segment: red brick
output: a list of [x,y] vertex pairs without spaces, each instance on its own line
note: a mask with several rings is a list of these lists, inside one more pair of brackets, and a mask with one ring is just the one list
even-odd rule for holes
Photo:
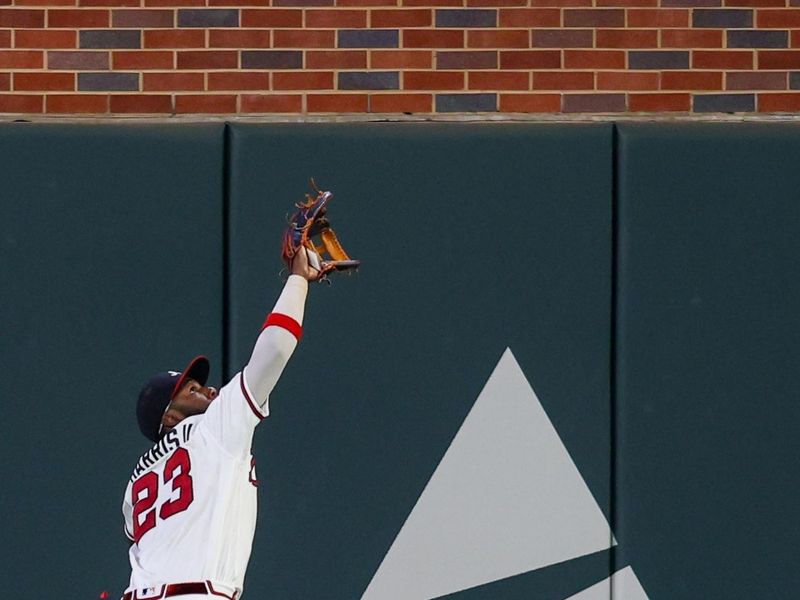
[[334,48],[336,45],[336,32],[332,30],[277,30],[273,32],[273,48],[300,48],[304,49],[315,48]]
[[530,50],[526,51],[500,51],[500,69],[540,69],[557,68],[561,67],[561,52],[553,50]]
[[666,71],[661,74],[661,89],[666,90],[685,90],[689,91],[706,90],[722,90],[722,72],[706,71]]
[[0,90],[9,91],[11,87],[11,73],[0,73]]
[[637,94],[633,93],[628,96],[629,112],[689,112],[691,109],[691,94],[676,94],[672,93],[660,94]]
[[588,72],[533,72],[532,81],[532,88],[536,90],[589,90],[594,89],[594,73]]
[[142,75],[143,79],[143,85],[142,89],[145,91],[199,91],[204,89],[205,83],[205,77],[203,73],[193,73],[169,72],[167,73],[145,73]]
[[502,27],[559,27],[561,24],[561,10],[553,8],[552,9],[534,8],[503,8],[499,10],[499,25]]
[[5,8],[0,10],[0,27],[3,28],[39,28],[44,27],[45,17],[45,10],[35,10],[23,9]]
[[103,114],[108,113],[109,107],[109,95],[81,94],[70,94],[68,95],[48,95],[46,98],[46,106],[45,111],[49,113],[72,114],[78,113],[93,114]]
[[475,70],[496,70],[498,67],[498,58],[499,52],[494,50],[481,50],[477,51],[454,51],[450,52],[442,51],[436,53],[436,68],[442,70],[470,69]]
[[534,29],[531,33],[532,46],[542,48],[562,48],[593,47],[593,31],[589,29],[563,30],[562,29]]
[[466,0],[466,7],[500,7],[504,8],[513,7],[522,7],[527,6],[527,0]]
[[758,10],[756,13],[756,23],[758,28],[777,28],[781,29],[796,28],[800,28],[800,9],[768,10]]
[[429,90],[433,91],[448,90],[460,90],[464,89],[464,72],[438,71],[405,71],[403,74],[402,89],[407,90]]
[[638,72],[624,71],[622,72],[597,72],[597,90],[620,90],[624,91],[633,90],[659,90],[659,72]]
[[307,112],[312,113],[320,112],[329,113],[368,113],[369,97],[365,94],[310,94],[307,97]]
[[796,48],[800,47],[800,30],[792,30],[790,33],[790,48]]
[[212,72],[208,74],[208,89],[213,91],[234,90],[269,90],[269,73],[265,72]]
[[788,87],[788,76],[787,72],[773,71],[757,72],[759,71],[747,71],[745,72],[731,72],[726,74],[725,81],[725,89],[730,90],[786,90]]
[[110,112],[116,114],[171,114],[173,111],[171,95],[151,95],[137,94],[135,95],[112,95],[110,99]]
[[372,6],[397,6],[397,0],[337,0],[336,5],[340,7],[359,7],[363,6],[367,7]]
[[0,51],[0,68],[13,69],[28,69],[43,68],[44,63],[43,58],[45,54],[41,51],[22,51],[9,50],[7,51]]
[[468,73],[468,90],[475,90],[490,91],[497,90],[526,90],[530,89],[530,77],[528,72],[499,71],[477,71]]
[[175,21],[175,11],[171,10],[152,9],[140,10],[121,9],[112,11],[112,23],[114,28],[170,28],[174,27]]
[[433,94],[374,94],[370,96],[370,112],[375,113],[431,113],[433,110]]
[[596,6],[601,7],[657,7],[659,4],[659,0],[597,0]]
[[302,9],[279,9],[257,9],[249,10],[245,9],[241,11],[241,27],[286,28],[301,28],[303,23]]
[[624,69],[626,64],[625,57],[625,52],[620,50],[564,50],[564,68],[569,69]]
[[229,69],[238,67],[238,52],[234,51],[177,51],[177,69]]
[[664,48],[723,48],[723,34],[722,30],[707,29],[668,29],[661,32],[661,46]]
[[549,113],[560,112],[561,106],[561,98],[560,94],[501,94],[499,98],[499,108],[501,112]]
[[76,6],[76,0],[14,0],[14,4],[17,6],[44,6],[48,7],[53,6]]
[[487,30],[471,30],[467,31],[467,47],[472,48],[528,48],[530,44],[528,31],[511,29],[507,30],[499,30],[489,29]]
[[636,30],[614,29],[598,29],[596,32],[596,47],[601,48],[621,48],[625,49],[638,48],[654,48],[658,47],[658,30]]
[[786,7],[786,0],[724,0],[724,7]]
[[402,46],[408,48],[460,48],[464,47],[464,30],[449,30],[441,29],[439,30],[409,29],[401,31]]
[[201,48],[205,47],[205,31],[200,29],[171,29],[167,30],[158,30],[144,31],[144,48],[167,48],[171,49],[194,48]]
[[775,70],[800,69],[800,51],[796,50],[787,50],[785,51],[778,50],[774,51],[757,51],[757,68]]
[[11,48],[11,30],[0,30],[0,48]]
[[110,21],[110,11],[101,9],[49,9],[47,19],[49,29],[60,28],[105,28],[109,27]]
[[177,95],[175,106],[176,113],[183,114],[227,114],[236,112],[237,99],[236,95]]
[[317,72],[307,71],[301,72],[277,72],[273,73],[273,89],[278,90],[321,90],[334,88],[334,74],[329,71],[321,71]]
[[685,28],[690,26],[690,11],[687,9],[668,9],[664,8],[654,9],[637,9],[633,8],[627,10],[627,26],[631,28],[662,28],[681,27]]
[[530,7],[554,7],[558,8],[567,7],[588,7],[593,6],[592,0],[530,0]]
[[210,48],[235,48],[239,49],[260,48],[270,48],[270,30],[246,29],[214,29],[209,31],[209,42],[208,44]]
[[67,48],[71,49],[77,47],[77,31],[55,30],[30,30],[16,29],[14,37],[14,44],[16,48],[22,48],[63,49]]
[[36,73],[18,72],[14,74],[13,85],[14,91],[75,91],[75,75],[71,73]]
[[504,8],[513,7],[522,7],[527,6],[527,0],[466,0],[466,7],[500,7]]
[[625,13],[623,9],[596,9],[577,8],[575,9],[564,9],[564,27],[625,27]]
[[800,111],[800,93],[762,93],[757,95],[757,108],[758,112],[796,112]]
[[240,97],[241,108],[240,109],[242,113],[298,113],[302,112],[302,95],[270,95],[242,94]]
[[[463,0],[400,0],[400,5],[404,7],[424,7],[428,8],[433,7],[463,7]],[[390,5],[396,5],[393,0]],[[341,0],[339,0],[340,4]]]
[[305,28],[363,28],[367,26],[367,10],[319,9],[306,9]]
[[306,52],[305,61],[305,67],[308,69],[367,69],[367,51],[363,50],[310,50]]
[[38,95],[0,94],[0,113],[42,113],[44,105],[44,96]]
[[167,7],[171,8],[186,7],[201,7],[206,6],[205,0],[144,0],[144,7]]
[[720,51],[696,51],[692,52],[692,68],[697,69],[752,69],[754,64],[754,52],[750,50],[722,50]]
[[140,6],[140,0],[78,0],[78,6],[83,7],[136,7]]
[[113,51],[112,56],[113,70],[163,70],[175,68],[173,52],[169,51]]
[[260,6],[267,7],[271,5],[271,0],[208,0],[208,7],[247,7]]
[[370,27],[375,28],[427,27],[432,25],[432,11],[429,9],[375,9],[370,12]]
[[371,50],[369,54],[370,61],[369,67],[375,69],[424,69],[432,67],[432,52],[427,50]]

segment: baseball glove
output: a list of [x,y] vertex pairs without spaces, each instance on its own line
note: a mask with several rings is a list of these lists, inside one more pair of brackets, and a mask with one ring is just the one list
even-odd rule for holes
[[283,238],[282,258],[290,270],[295,256],[302,248],[306,249],[310,267],[320,272],[317,281],[325,280],[330,272],[355,269],[360,265],[360,261],[351,259],[341,245],[326,216],[328,204],[333,197],[332,192],[320,190],[312,178],[311,184],[316,194],[315,198],[306,193],[306,201],[295,204],[298,210],[291,217]]

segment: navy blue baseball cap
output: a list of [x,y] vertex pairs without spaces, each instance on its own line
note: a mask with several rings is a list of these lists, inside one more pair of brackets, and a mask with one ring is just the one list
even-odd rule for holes
[[137,404],[137,419],[140,430],[147,438],[154,442],[160,439],[161,420],[170,402],[181,388],[186,380],[190,378],[196,380],[202,385],[206,384],[210,370],[210,363],[207,357],[201,355],[193,358],[183,371],[169,371],[158,373],[149,380],[140,391]]

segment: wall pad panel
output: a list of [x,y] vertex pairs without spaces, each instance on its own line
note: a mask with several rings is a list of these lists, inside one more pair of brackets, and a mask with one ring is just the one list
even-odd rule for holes
[[800,537],[800,514],[797,509],[798,405],[798,358],[800,286],[797,252],[800,229],[800,172],[794,167],[800,159],[800,128],[795,124],[624,124],[618,126],[619,255],[617,329],[617,529],[621,560],[632,564],[650,598],[688,599],[795,598],[800,584],[800,572],[792,566]]
[[[609,381],[612,127],[607,124],[556,125],[366,124],[282,125],[236,124],[230,125],[230,364],[233,372],[245,364],[261,323],[281,287],[278,239],[294,202],[303,198],[309,176],[334,193],[330,216],[350,253],[364,261],[358,276],[334,278],[332,286],[314,285],[310,292],[303,340],[271,398],[271,416],[257,431],[255,448],[264,492],[248,585],[255,597],[351,599],[361,597],[387,553],[391,554],[373,585],[391,586],[408,566],[403,548],[418,547],[424,562],[450,579],[424,582],[451,591],[474,587],[457,598],[564,598],[609,576],[609,551],[507,579],[505,556],[497,560],[497,577],[480,585],[464,574],[456,517],[436,520],[436,528],[421,527],[456,487],[445,485],[443,471],[457,478],[469,451],[512,441],[512,431],[475,416],[476,435],[459,427],[494,373],[500,389],[521,372],[520,393],[533,389],[563,446],[565,461],[553,470],[578,481],[595,510],[587,518],[604,522],[600,532],[579,524],[540,538],[545,563],[555,553],[574,559],[570,546],[553,550],[567,537],[580,548],[609,546]],[[514,471],[524,458],[513,450],[495,470],[530,493],[526,473]],[[464,494],[478,496],[487,519],[510,490],[490,486]],[[516,516],[520,528],[544,526],[535,503]],[[561,491],[542,485],[535,500],[549,506]],[[532,454],[545,464],[548,449]],[[446,452],[448,468],[436,471]],[[458,431],[463,443],[450,445]],[[414,596],[408,587],[400,597]]]
[[130,574],[120,508],[129,470],[149,445],[136,426],[135,403],[140,386],[156,371],[181,368],[193,353],[207,353],[218,366],[222,355],[222,239],[223,125],[85,125],[13,123],[0,126],[0,161],[3,177],[0,252],[2,335],[0,359],[4,372],[3,458],[0,467],[3,483],[0,506],[3,517],[4,596],[20,598],[97,598],[105,590],[114,598],[125,588]]

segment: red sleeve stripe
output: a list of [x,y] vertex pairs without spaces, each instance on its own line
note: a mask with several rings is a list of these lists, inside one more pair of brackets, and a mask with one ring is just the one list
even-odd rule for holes
[[259,420],[263,420],[265,418],[263,414],[257,409],[256,405],[251,398],[246,388],[244,381],[244,373],[242,372],[240,376],[240,384],[242,392],[249,406],[253,412]]
[[278,326],[290,332],[299,342],[302,336],[302,326],[293,318],[287,315],[279,313],[270,313],[267,317],[262,327],[262,331],[266,328],[272,326]]

